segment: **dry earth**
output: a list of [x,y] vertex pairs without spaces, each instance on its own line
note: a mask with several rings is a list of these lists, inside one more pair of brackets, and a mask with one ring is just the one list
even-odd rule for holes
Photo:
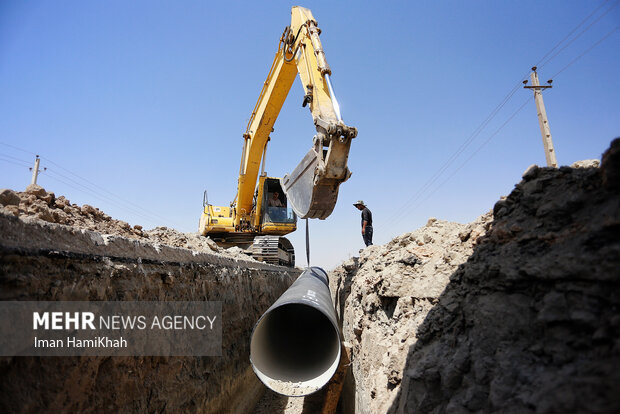
[[488,212],[469,225],[444,221],[431,218],[425,226],[413,232],[398,236],[386,245],[371,246],[363,250],[359,258],[354,258],[346,262],[330,275],[337,309],[343,317],[343,330],[346,340],[353,348],[353,371],[358,391],[358,412],[384,413],[397,395],[409,349],[416,341],[415,331],[423,322],[427,314],[438,302],[439,297],[449,283],[450,276],[460,264],[465,263],[492,222],[492,213]]
[[86,204],[81,206],[72,203],[63,196],[56,197],[53,192],[49,192],[37,185],[29,185],[25,192],[18,192],[8,189],[0,189],[0,213],[17,216],[27,221],[36,220],[63,225],[110,235],[115,235],[143,241],[155,245],[159,244],[216,254],[232,258],[254,261],[252,257],[243,253],[241,249],[234,247],[224,250],[208,237],[203,237],[196,233],[185,233],[166,227],[157,227],[148,231],[139,225],[130,226],[126,221],[114,219],[99,209]]
[[39,187],[32,186],[22,193],[9,190],[0,190],[0,300],[107,301],[218,301],[222,303],[222,357],[0,357],[0,412],[40,413],[45,412],[157,412],[248,413],[265,391],[248,364],[250,334],[256,320],[290,285],[299,274],[298,270],[257,262],[233,249],[222,251],[212,242],[195,234],[186,234],[160,227],[150,231],[113,219],[94,207],[72,205],[63,197],[57,197]]
[[[467,225],[432,219],[423,228],[399,236],[386,245],[369,247],[330,274],[330,286],[341,321],[345,343],[352,348],[352,362],[340,408],[340,413],[443,413],[494,412],[529,413],[581,412],[604,413],[620,411],[620,271],[620,139],[616,139],[603,157],[601,166],[591,160],[558,169],[530,167],[510,195],[499,200],[491,211]],[[240,258],[240,251],[223,251],[209,239],[160,227],[148,231],[114,219],[90,205],[78,206],[39,187],[29,187],[26,192],[0,191],[0,213],[19,216],[25,223],[43,221],[167,245]],[[255,410],[259,413],[316,413],[316,406],[310,398],[287,398],[267,391]]]
[[399,236],[386,245],[366,248],[359,257],[347,261],[330,275],[332,292],[342,321],[344,338],[352,348],[352,367],[340,409],[346,413],[457,413],[480,412],[524,413],[603,413],[620,412],[620,204],[620,139],[616,139],[603,157],[601,167],[591,161],[557,169],[530,167],[510,195],[501,199],[488,214],[467,225],[430,219],[424,228]]

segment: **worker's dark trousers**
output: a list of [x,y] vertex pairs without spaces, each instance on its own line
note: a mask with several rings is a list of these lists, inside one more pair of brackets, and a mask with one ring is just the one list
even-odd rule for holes
[[371,226],[366,226],[363,236],[363,239],[366,246],[368,246],[372,245],[373,229],[373,227]]

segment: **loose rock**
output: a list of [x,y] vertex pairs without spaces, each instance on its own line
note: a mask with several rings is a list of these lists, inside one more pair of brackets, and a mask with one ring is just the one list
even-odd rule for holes
[[3,189],[1,190],[0,191],[0,204],[6,206],[18,206],[21,200],[19,196],[13,191],[9,189]]
[[201,236],[197,233],[185,233],[166,227],[157,227],[151,230],[144,230],[143,226],[137,225],[132,226],[125,221],[113,219],[102,211],[97,208],[87,204],[80,206],[73,204],[64,196],[55,197],[53,192],[48,192],[43,188],[37,185],[29,185],[25,192],[18,192],[8,189],[0,190],[0,212],[24,218],[29,217],[42,221],[61,224],[110,235],[116,235],[158,244],[184,248],[202,252],[209,252],[243,260],[254,261],[254,259],[239,248],[223,249],[208,237]]

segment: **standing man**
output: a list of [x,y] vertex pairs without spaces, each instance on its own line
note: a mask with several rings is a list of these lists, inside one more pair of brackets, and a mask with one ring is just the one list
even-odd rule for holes
[[361,211],[361,218],[362,234],[365,245],[368,246],[372,245],[373,230],[372,223],[372,214],[371,212],[364,203],[363,200],[358,200],[354,205],[357,209]]

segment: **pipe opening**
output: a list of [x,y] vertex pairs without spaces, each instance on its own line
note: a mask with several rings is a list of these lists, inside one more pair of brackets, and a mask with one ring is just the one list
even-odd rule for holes
[[314,307],[297,303],[281,305],[265,314],[254,330],[250,346],[251,358],[255,370],[260,379],[274,391],[287,395],[306,395],[319,389],[331,378],[337,367],[340,357],[340,342],[338,332],[328,317]]

